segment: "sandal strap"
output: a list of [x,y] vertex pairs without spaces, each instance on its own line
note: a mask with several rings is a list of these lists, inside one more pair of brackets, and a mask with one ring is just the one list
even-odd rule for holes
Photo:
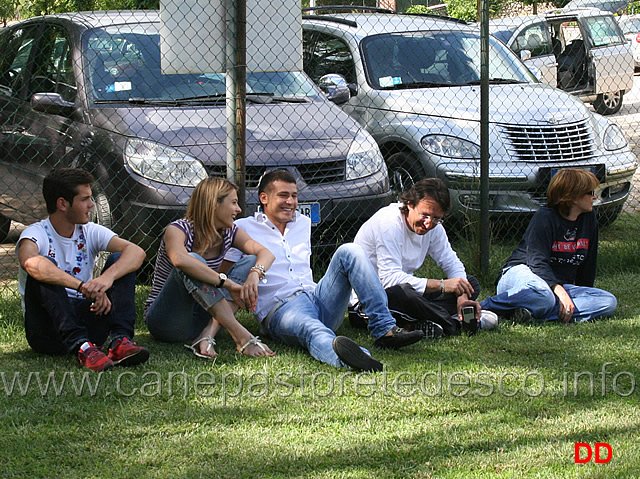
[[266,351],[266,349],[263,342],[259,339],[259,336],[254,336],[243,345],[239,351],[241,355],[248,346],[252,345],[256,345],[260,347],[263,351]]
[[207,336],[206,336],[194,341],[191,345],[185,344],[184,346],[192,350],[193,351],[195,351],[196,347],[197,346],[203,341],[207,341],[209,344],[207,348],[207,351],[217,344],[214,338]]

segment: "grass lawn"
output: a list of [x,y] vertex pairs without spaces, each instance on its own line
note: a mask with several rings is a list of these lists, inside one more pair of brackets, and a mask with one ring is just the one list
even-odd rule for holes
[[[462,478],[489,477],[596,478],[637,477],[640,470],[640,367],[640,318],[638,242],[640,227],[637,216],[618,222],[602,233],[597,286],[615,292],[620,304],[614,318],[575,326],[501,324],[497,330],[433,341],[424,341],[399,351],[372,351],[387,366],[384,373],[358,374],[325,366],[301,351],[268,341],[278,354],[275,358],[251,359],[237,355],[227,333],[219,334],[216,361],[197,360],[179,344],[156,343],[140,320],[135,340],[153,353],[147,364],[98,374],[79,370],[73,357],[47,357],[31,352],[25,340],[19,303],[14,289],[4,287],[0,313],[0,428],[3,446],[0,452],[1,477],[68,477],[365,478]],[[607,463],[574,464],[575,443],[609,443],[613,458]],[[492,277],[514,244],[492,246],[491,274],[482,280],[485,295],[494,292]],[[370,348],[374,338],[346,324],[338,331]],[[239,319],[255,333],[258,329],[250,315],[240,312]],[[136,294],[140,309],[149,289],[141,286]],[[439,273],[427,264],[421,274],[437,277]],[[455,245],[462,258],[466,257],[465,245]],[[605,460],[609,454],[603,446],[599,451]]]

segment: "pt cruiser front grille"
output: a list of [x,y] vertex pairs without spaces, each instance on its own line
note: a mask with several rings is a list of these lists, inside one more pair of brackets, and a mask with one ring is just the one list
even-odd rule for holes
[[586,121],[561,125],[538,126],[516,125],[508,125],[504,124],[500,126],[507,140],[506,147],[512,158],[516,161],[551,163],[571,161],[587,161],[595,158],[592,134]]

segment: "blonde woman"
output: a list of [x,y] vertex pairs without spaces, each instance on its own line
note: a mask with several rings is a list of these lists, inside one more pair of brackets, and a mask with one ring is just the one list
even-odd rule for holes
[[533,217],[520,243],[502,268],[497,286],[497,295],[486,299],[480,303],[483,309],[488,309],[519,322],[533,319],[542,320],[560,320],[565,323],[584,321],[613,314],[617,306],[617,301],[614,295],[606,291],[593,287],[596,273],[598,242],[598,225],[593,206],[598,180],[594,174],[584,169],[560,169],[550,181],[547,192],[547,206],[539,209]]
[[[211,177],[202,181],[195,189],[188,205],[185,218],[174,221],[167,227],[158,252],[152,288],[145,305],[145,320],[151,334],[160,341],[173,342],[188,342],[185,346],[198,358],[211,359],[217,356],[215,349],[215,335],[223,327],[228,331],[236,344],[237,351],[251,357],[276,355],[271,349],[254,336],[236,320],[234,315],[239,306],[254,311],[258,295],[258,282],[263,279],[274,258],[270,251],[249,237],[247,233],[237,228],[234,222],[236,216],[241,210],[238,205],[237,187],[226,179]],[[219,270],[225,254],[231,246],[248,255],[230,269],[228,276]]]

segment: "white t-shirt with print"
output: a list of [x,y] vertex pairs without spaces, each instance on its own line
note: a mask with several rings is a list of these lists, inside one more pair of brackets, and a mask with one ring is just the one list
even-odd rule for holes
[[[20,236],[15,250],[17,256],[20,243],[24,238],[33,241],[38,246],[38,254],[55,260],[59,268],[81,281],[88,281],[92,279],[95,260],[98,253],[106,250],[110,240],[117,234],[103,226],[92,222],[77,225],[71,238],[60,236],[56,231],[48,218],[27,227]],[[24,296],[27,274],[20,266],[19,273],[19,292]],[[83,296],[73,289],[66,288],[68,296],[74,298],[82,298]]]

